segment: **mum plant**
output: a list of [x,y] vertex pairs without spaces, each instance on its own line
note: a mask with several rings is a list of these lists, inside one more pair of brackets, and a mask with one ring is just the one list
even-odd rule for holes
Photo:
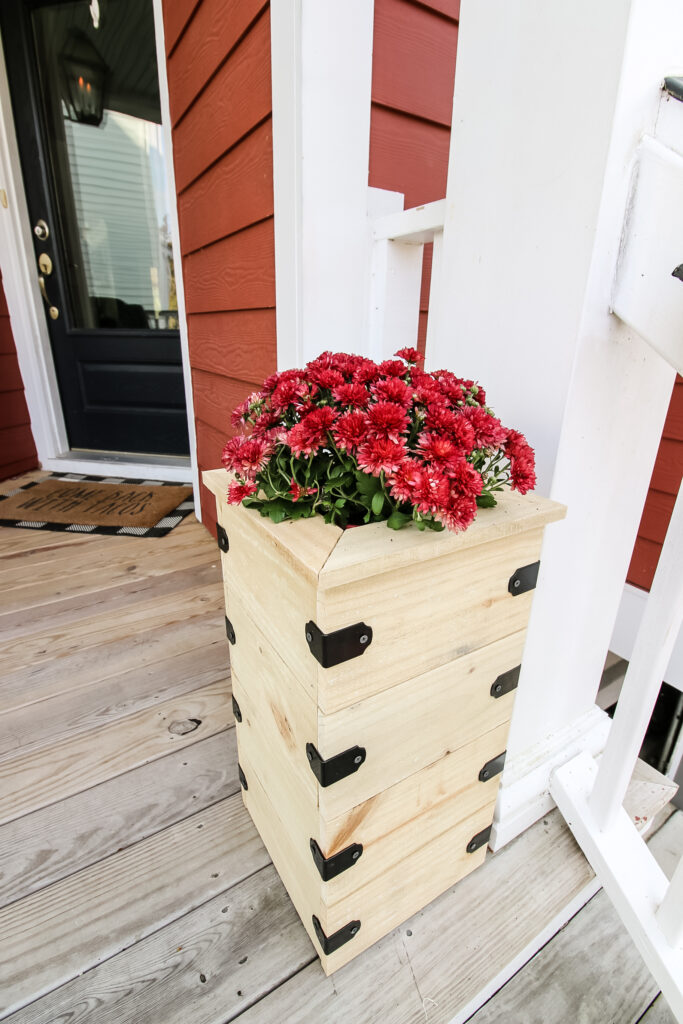
[[418,529],[463,531],[474,520],[477,508],[495,506],[495,494],[508,485],[523,494],[535,486],[534,452],[520,432],[505,427],[487,406],[484,389],[474,381],[463,379],[446,370],[425,373],[417,350],[406,347],[381,364],[359,355],[325,352],[301,370],[288,370],[273,374],[235,410],[231,422],[242,432],[225,443],[223,465],[235,475],[229,486],[228,501],[236,505],[241,502],[277,522],[322,514],[326,521],[344,527],[384,520],[394,530],[413,522]]

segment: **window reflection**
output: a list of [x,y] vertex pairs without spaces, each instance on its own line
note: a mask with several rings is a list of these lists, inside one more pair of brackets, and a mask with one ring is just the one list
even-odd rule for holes
[[97,27],[87,0],[38,8],[34,13],[45,118],[48,128],[55,193],[59,209],[61,241],[66,252],[72,327],[142,330],[177,328],[177,306],[169,225],[170,221],[160,109],[152,5],[150,0],[108,0]]

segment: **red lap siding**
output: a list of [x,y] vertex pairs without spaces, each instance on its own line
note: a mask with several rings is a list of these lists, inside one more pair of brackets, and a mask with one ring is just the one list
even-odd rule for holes
[[[458,33],[459,0],[376,0],[375,11],[369,182],[371,186],[404,193],[406,208],[444,198],[446,189],[455,63]],[[420,321],[417,342],[423,352],[425,344],[431,252],[428,245],[425,255]]]
[[[199,469],[219,467],[222,447],[230,433],[230,413],[276,367],[275,304],[269,4],[258,0],[163,0],[176,179]],[[201,500],[204,523],[215,533],[215,501],[202,486]]]
[[1,278],[0,276],[0,481],[38,467],[38,462],[20,370]]
[[679,376],[675,383],[645,506],[627,578],[629,583],[644,589],[650,589],[675,500],[683,475],[683,379]]

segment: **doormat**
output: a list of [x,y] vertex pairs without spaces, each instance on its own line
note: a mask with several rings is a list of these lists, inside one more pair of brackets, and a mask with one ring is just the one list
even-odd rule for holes
[[154,537],[164,536],[195,509],[190,486],[158,481],[54,473],[47,477],[0,495],[0,526],[81,533]]

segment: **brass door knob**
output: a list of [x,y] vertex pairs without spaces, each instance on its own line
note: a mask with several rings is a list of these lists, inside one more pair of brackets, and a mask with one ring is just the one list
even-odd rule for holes
[[52,320],[58,319],[59,315],[59,309],[51,304],[47,293],[44,276],[39,275],[38,280],[41,293],[46,305],[48,306],[48,313]]
[[50,233],[48,225],[44,219],[39,219],[34,226],[34,234],[41,240],[47,240]]

